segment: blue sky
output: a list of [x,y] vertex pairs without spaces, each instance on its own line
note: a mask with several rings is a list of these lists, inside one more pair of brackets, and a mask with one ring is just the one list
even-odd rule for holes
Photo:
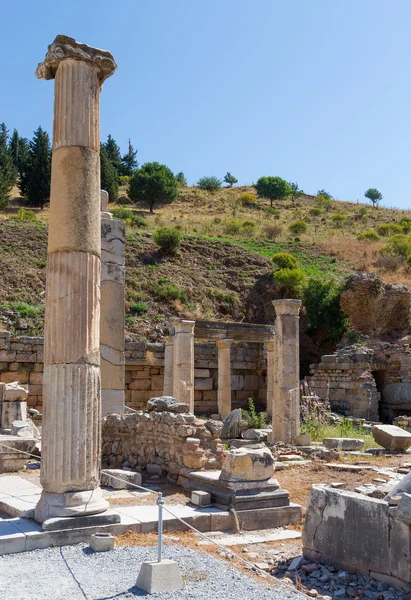
[[409,178],[411,158],[411,101],[410,48],[411,2],[407,0],[144,0],[70,0],[15,0],[2,4],[2,86],[0,120],[29,138],[38,124],[52,130],[53,83],[36,80],[33,72],[56,35],[61,32],[86,43],[112,51],[119,68],[104,86],[101,98],[101,139],[111,133],[125,153],[129,136],[137,150],[140,163],[155,160],[166,164],[175,172],[183,170],[190,184],[203,175],[223,176],[229,170],[245,185],[256,181],[261,175],[277,175],[296,182],[309,194],[322,187],[341,200],[362,200],[366,188],[375,186],[383,193],[385,205],[410,208]]

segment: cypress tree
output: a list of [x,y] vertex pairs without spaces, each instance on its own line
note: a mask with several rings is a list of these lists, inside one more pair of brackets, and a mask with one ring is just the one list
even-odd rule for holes
[[121,172],[120,170],[121,175],[132,176],[134,172],[138,167],[138,162],[136,158],[138,150],[135,151],[130,139],[128,141],[128,152],[122,157],[121,162]]
[[102,189],[108,192],[110,201],[115,201],[118,196],[118,190],[119,186],[118,179],[118,174],[110,159],[109,158],[105,144],[101,144],[100,149],[100,167],[101,181],[100,185]]
[[29,202],[32,206],[38,206],[42,209],[50,197],[51,169],[51,150],[49,136],[40,126],[34,133],[33,139],[29,145],[29,157],[26,169],[26,173],[27,179],[25,183],[27,187],[27,194]]
[[118,176],[121,170],[121,155],[119,147],[111,135],[110,133],[105,144],[104,144],[107,154],[108,158],[116,170]]
[[17,177],[17,170],[14,166],[12,157],[8,145],[8,132],[4,122],[0,126],[0,209],[3,209],[7,207],[10,196],[10,192],[13,186],[15,185]]

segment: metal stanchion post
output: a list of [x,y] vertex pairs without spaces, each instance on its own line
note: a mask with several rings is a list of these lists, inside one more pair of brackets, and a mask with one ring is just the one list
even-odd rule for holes
[[159,493],[156,502],[158,506],[158,562],[162,562],[162,553],[163,521],[163,509],[164,501],[162,493]]

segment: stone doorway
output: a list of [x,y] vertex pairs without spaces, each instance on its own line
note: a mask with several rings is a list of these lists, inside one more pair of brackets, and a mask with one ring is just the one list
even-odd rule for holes
[[387,418],[386,410],[384,410],[384,390],[387,384],[387,373],[386,369],[378,369],[371,372],[372,375],[375,381],[377,390],[380,394],[380,400],[378,404],[378,417],[381,422],[386,422]]

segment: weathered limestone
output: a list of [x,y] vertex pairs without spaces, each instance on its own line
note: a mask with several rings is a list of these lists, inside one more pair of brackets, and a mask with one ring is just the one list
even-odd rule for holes
[[111,214],[106,212],[108,201],[108,194],[102,189],[101,194],[101,206],[102,210],[101,229],[101,306],[100,335],[102,416],[113,413],[123,414],[125,404],[125,348],[124,329],[125,325],[124,302],[125,278],[125,221],[113,220]]
[[231,450],[226,454],[219,479],[226,481],[236,482],[257,481],[262,481],[270,479],[274,475],[275,465],[274,459],[269,449],[265,447],[259,448],[243,448]]
[[190,412],[194,413],[194,329],[195,321],[183,320],[174,322],[174,332],[173,385],[173,396],[179,402],[189,404]]
[[364,446],[364,440],[359,438],[324,438],[322,444],[328,449],[332,449],[352,451],[362,450]]
[[267,360],[267,392],[266,411],[267,417],[271,419],[273,414],[274,399],[275,377],[275,341],[265,343],[265,347]]
[[282,441],[290,444],[300,432],[299,401],[299,313],[302,301],[291,299],[282,299],[273,301],[277,317],[275,324],[275,367],[274,404],[272,416],[273,441]]
[[52,170],[46,294],[43,393],[44,397],[41,482],[43,487],[42,496],[36,508],[36,519],[42,523],[48,518],[88,515],[104,512],[109,504],[102,498],[99,482],[101,450],[100,420],[101,414],[100,369],[100,297],[101,243],[99,153],[99,96],[102,82],[114,72],[116,65],[110,53],[81,44],[66,36],[59,35],[49,47],[45,60],[37,68],[36,77],[46,79],[55,79],[55,91]]
[[376,425],[372,427],[372,433],[375,441],[386,449],[388,450],[403,451],[405,452],[411,445],[411,434],[397,426],[391,425]]
[[231,411],[231,356],[230,351],[233,340],[231,339],[223,339],[217,340],[216,344],[218,349],[218,412],[221,419],[225,419]]
[[169,336],[165,338],[164,361],[164,377],[163,396],[172,396],[173,392],[173,386],[174,354],[174,337]]

